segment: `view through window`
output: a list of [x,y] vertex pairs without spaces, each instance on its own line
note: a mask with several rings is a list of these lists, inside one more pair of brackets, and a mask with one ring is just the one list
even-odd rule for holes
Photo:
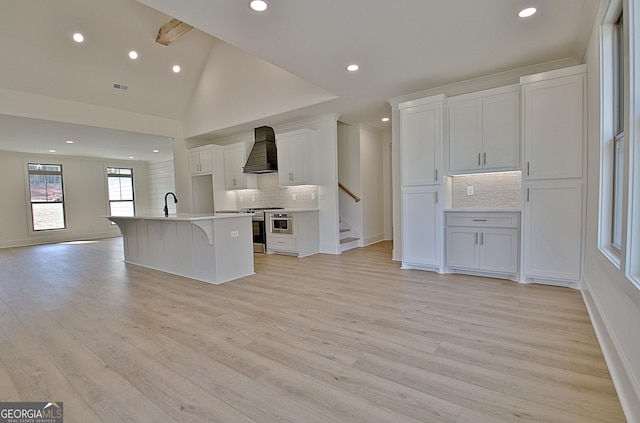
[[56,164],[41,164],[29,163],[28,168],[31,208],[32,223],[34,231],[38,231],[62,229],[66,229],[64,200],[62,165]]
[[109,202],[109,214],[113,216],[134,216],[135,212],[133,173],[133,169],[129,168],[113,168],[111,167],[107,169],[108,194]]

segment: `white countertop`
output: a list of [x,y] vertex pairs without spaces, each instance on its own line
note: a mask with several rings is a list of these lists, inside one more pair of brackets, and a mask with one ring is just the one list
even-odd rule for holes
[[108,219],[116,219],[139,220],[153,220],[176,221],[196,221],[231,218],[249,217],[253,216],[250,214],[228,213],[218,213],[213,215],[209,214],[189,214],[169,215],[167,218],[163,215],[147,215],[125,216],[102,216]]
[[298,209],[292,208],[286,208],[282,210],[269,210],[266,212],[279,213],[293,213],[310,212],[319,211],[319,209],[317,208],[302,208]]
[[522,209],[497,209],[475,208],[449,208],[444,210],[444,212],[461,212],[482,213],[520,213]]

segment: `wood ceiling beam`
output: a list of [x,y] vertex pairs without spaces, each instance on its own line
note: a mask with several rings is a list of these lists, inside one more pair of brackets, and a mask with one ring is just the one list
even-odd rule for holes
[[173,19],[162,26],[159,30],[155,41],[166,46],[167,46],[180,37],[192,29],[193,27],[177,19]]

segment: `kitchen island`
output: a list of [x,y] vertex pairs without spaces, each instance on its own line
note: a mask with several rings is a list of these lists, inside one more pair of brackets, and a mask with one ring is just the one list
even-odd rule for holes
[[218,284],[254,274],[253,242],[251,214],[217,214],[211,215],[146,216],[104,216],[118,225],[123,236],[125,262],[214,284]]

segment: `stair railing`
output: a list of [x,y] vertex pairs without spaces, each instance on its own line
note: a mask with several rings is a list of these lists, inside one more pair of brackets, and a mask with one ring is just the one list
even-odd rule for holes
[[338,182],[338,185],[340,189],[341,189],[354,199],[356,203],[362,200],[361,199],[361,198],[354,193],[349,189],[342,184],[343,183]]

